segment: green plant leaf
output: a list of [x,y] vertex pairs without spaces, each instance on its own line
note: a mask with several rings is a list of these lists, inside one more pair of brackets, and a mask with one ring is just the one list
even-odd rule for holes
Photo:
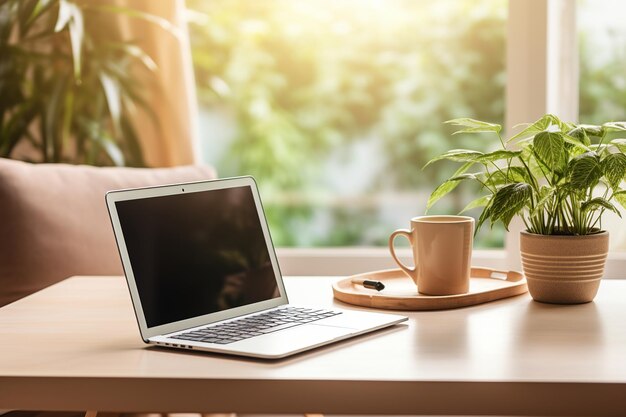
[[32,25],[35,20],[55,4],[57,2],[54,0],[37,0],[35,8],[30,16],[28,21],[26,22],[27,26]]
[[535,135],[533,143],[535,152],[541,161],[550,169],[555,170],[562,171],[565,167],[567,163],[567,154],[564,146],[565,142],[563,136],[560,132],[546,132],[540,132]]
[[122,117],[121,123],[124,149],[129,156],[125,160],[127,166],[140,167],[145,166],[142,149],[140,143],[137,133],[132,123],[129,119],[129,117]]
[[66,0],[59,0],[59,8],[57,20],[55,24],[54,31],[59,32],[64,29],[69,22],[72,16],[71,7],[70,3]]
[[104,90],[108,108],[112,119],[115,133],[119,134],[121,127],[120,119],[121,117],[122,109],[120,88],[116,81],[111,77],[104,73],[100,73],[99,76],[103,90]]
[[455,126],[464,127],[464,129],[461,129],[454,132],[453,135],[464,133],[494,132],[499,133],[501,130],[501,125],[497,124],[490,123],[469,118],[459,118],[446,121],[445,124],[449,124]]
[[605,131],[609,132],[622,131],[626,131],[626,122],[620,121],[622,122],[612,122],[604,123],[602,126]]
[[583,190],[585,189],[594,187],[598,182],[602,175],[602,169],[596,153],[586,153],[573,159],[570,163],[569,172],[570,170],[570,182],[573,187]]
[[81,70],[81,56],[83,44],[84,32],[84,23],[81,9],[75,4],[66,0],[59,0],[59,10],[57,20],[54,29],[55,32],[60,32],[67,26],[69,30],[74,72],[74,75],[77,80],[80,80]]
[[456,181],[471,180],[475,180],[477,177],[477,175],[473,173],[466,173],[451,178],[447,181]]
[[429,198],[427,203],[426,212],[438,201],[443,197],[455,189],[462,179],[449,179],[437,187],[431,194]]
[[[34,11],[37,5],[38,0],[23,0],[18,2],[17,9],[17,19],[20,37],[24,36],[28,29],[28,22]],[[1,6],[3,2],[0,1]]]
[[614,189],[618,188],[620,184],[626,175],[626,155],[619,153],[613,153],[615,154],[610,154],[600,161],[603,176],[607,179],[609,185]]
[[14,113],[9,116],[7,123],[2,126],[3,128],[0,132],[0,156],[6,158],[11,157],[11,153],[18,144],[22,137],[27,136],[30,125],[37,115],[38,111],[36,100],[22,102],[15,108]]
[[68,25],[71,43],[74,73],[75,78],[80,82],[82,61],[82,53],[84,34],[84,22],[82,12],[78,6],[71,4],[72,17]]
[[446,152],[430,160],[424,167],[425,168],[435,162],[441,160],[450,160],[458,162],[473,162],[479,157],[484,155],[482,152],[470,150],[462,149],[455,149]]
[[465,206],[459,213],[460,214],[464,213],[472,209],[480,207],[484,207],[487,206],[492,197],[492,195],[485,195],[474,200]]
[[497,191],[491,201],[491,205],[489,215],[492,225],[499,220],[503,223],[507,231],[511,220],[515,215],[520,213],[529,202],[532,195],[532,187],[526,183],[512,183],[504,186]]
[[539,200],[535,205],[533,209],[530,214],[531,217],[535,216],[540,213],[553,198],[557,190],[552,187],[542,186],[539,194],[540,196]]
[[626,190],[619,190],[613,194],[613,198],[625,209],[626,209]]
[[531,183],[532,181],[528,172],[525,167],[519,166],[512,166],[504,173],[508,173],[509,179],[516,182],[522,182]]
[[473,160],[474,162],[479,163],[496,162],[495,161],[515,158],[521,156],[522,151],[498,150],[492,152],[479,156]]
[[43,140],[45,145],[44,152],[44,157],[46,162],[61,162],[61,155],[59,154],[62,113],[64,100],[68,90],[68,76],[61,76],[55,79],[53,91],[46,104],[43,115],[43,131],[44,135]]
[[[444,196],[450,192],[455,189],[461,180],[448,180],[438,186],[431,194],[429,198],[427,203],[426,212],[439,200]],[[465,173],[473,164],[473,162],[467,162],[456,171],[452,178],[458,177]]]
[[478,232],[484,223],[491,215],[493,200],[493,196],[489,200],[478,219],[474,233],[474,236],[476,236]]
[[180,28],[166,19],[159,16],[123,6],[103,5],[96,5],[84,4],[83,7],[86,10],[91,10],[108,13],[121,14],[149,22],[157,26],[171,34],[177,38],[182,40],[182,32]]
[[581,211],[584,213],[594,210],[600,209],[602,208],[607,209],[616,213],[621,218],[621,212],[611,203],[605,199],[600,197],[596,197],[588,201],[583,202],[581,205]]
[[[573,146],[573,147],[578,149],[582,151],[582,153],[592,151],[589,147],[590,143],[586,144],[582,142],[577,138],[571,136],[567,134],[562,134],[564,142]],[[589,141],[588,137],[586,135],[587,140]]]
[[618,138],[611,140],[608,145],[612,145],[616,148],[621,152],[626,152],[626,139],[622,138]]
[[568,135],[577,139],[587,146],[591,144],[590,136],[601,137],[603,132],[602,126],[583,124],[578,124],[575,128],[568,132]]
[[557,117],[551,114],[546,114],[538,120],[528,126],[520,132],[508,139],[506,142],[508,142],[533,136],[540,132],[553,131],[551,132],[557,131],[564,132],[562,131],[572,130],[567,128],[571,126],[563,122]]
[[525,168],[518,166],[512,166],[508,168],[503,166],[500,170],[493,171],[489,175],[485,173],[479,179],[488,185],[493,186],[498,186],[515,182],[526,182],[530,184],[531,180]]
[[125,43],[119,42],[121,43],[112,43],[110,46],[115,49],[118,49],[123,51],[129,55],[134,57],[138,59],[148,70],[153,71],[157,70],[157,65],[150,55],[146,53],[138,46],[133,44]]
[[112,137],[107,134],[103,132],[101,134],[93,138],[95,142],[104,150],[106,154],[111,160],[115,166],[125,166],[125,159],[123,154],[119,147]]

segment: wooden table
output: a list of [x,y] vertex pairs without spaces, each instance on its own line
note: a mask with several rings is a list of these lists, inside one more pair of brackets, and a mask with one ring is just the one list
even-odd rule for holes
[[[117,277],[75,277],[0,309],[0,409],[211,412],[268,413],[385,414],[564,415],[579,416],[626,415],[626,281],[604,281],[594,303],[575,306],[556,306],[532,302],[528,294],[475,307],[447,311],[410,313],[409,323],[282,360],[265,361],[148,347],[141,342],[124,280]],[[287,287],[292,303],[350,307],[332,300],[331,278],[287,278]]]

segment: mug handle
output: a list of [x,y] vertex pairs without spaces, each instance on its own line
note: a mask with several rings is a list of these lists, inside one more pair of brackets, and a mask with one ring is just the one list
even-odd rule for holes
[[397,256],[395,252],[395,248],[394,243],[395,237],[399,235],[406,237],[409,241],[411,248],[414,244],[413,239],[413,235],[410,230],[406,229],[398,229],[391,234],[389,238],[389,249],[392,256],[394,260],[403,271],[417,284],[417,280],[416,273],[417,267],[409,267],[404,264]]

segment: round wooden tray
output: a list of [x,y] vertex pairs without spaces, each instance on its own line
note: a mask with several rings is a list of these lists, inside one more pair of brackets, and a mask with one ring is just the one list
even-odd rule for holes
[[[396,269],[377,271],[351,276],[338,281],[333,284],[333,294],[336,299],[351,304],[368,307],[393,310],[435,310],[456,308],[474,305],[523,294],[528,291],[526,281],[522,273],[515,271],[499,271],[487,268],[471,267],[470,291],[465,294],[442,296],[432,296],[419,294],[413,281],[400,269]],[[381,292],[352,283],[352,279],[363,279],[380,281],[386,286]]]

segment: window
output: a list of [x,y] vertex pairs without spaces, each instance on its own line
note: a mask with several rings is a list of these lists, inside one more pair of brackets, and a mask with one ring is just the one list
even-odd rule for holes
[[[454,117],[469,116],[501,123],[509,128],[549,112],[574,120],[590,123],[608,119],[626,119],[624,60],[626,55],[624,30],[618,23],[625,6],[618,0],[439,0],[346,0],[340,1],[270,0],[258,3],[251,0],[187,0],[191,10],[191,36],[202,115],[202,132],[205,160],[217,166],[222,176],[250,173],[259,178],[276,246],[297,248],[282,250],[281,264],[291,274],[346,274],[393,266],[384,247],[390,230],[407,226],[409,217],[423,213],[428,193],[454,169],[443,164],[422,170],[423,163],[442,150],[466,145],[453,137],[440,122]],[[507,235],[498,227],[477,236],[477,248],[501,248],[506,240],[506,251],[474,251],[475,263],[496,268],[519,269],[518,233],[520,225]],[[456,213],[475,190],[459,188],[458,193],[434,207],[433,213]],[[612,251],[605,275],[618,278],[626,264],[626,254]],[[580,40],[580,86],[577,54],[576,15]],[[611,242],[612,249],[626,250],[626,233],[620,243]],[[347,246],[341,249],[305,249],[316,246]],[[611,228],[613,236],[624,227]]]
[[[587,0],[578,2],[578,27],[580,74],[579,85],[579,118],[581,123],[597,124],[609,121],[622,121],[626,119],[626,28],[623,24],[623,17],[626,12],[626,3],[618,0]],[[610,214],[603,219],[603,226],[610,231],[610,246],[612,251],[626,251],[626,231],[622,224],[623,220],[616,215]],[[622,210],[623,217],[626,211]]]
[[[454,164],[439,163],[422,170],[427,160],[452,147],[464,147],[468,141],[476,141],[486,149],[497,146],[495,137],[451,137],[451,131],[441,122],[456,117],[471,117],[504,123],[507,0],[499,0],[322,0],[313,2],[304,0],[227,0],[191,1],[186,2],[192,10],[191,37],[201,109],[201,128],[205,159],[216,166],[221,176],[251,174],[258,178],[275,245],[283,247],[386,246],[390,231],[407,226],[411,217],[423,214],[430,191],[454,172]],[[457,192],[440,201],[430,212],[457,214],[477,190],[460,186]],[[504,236],[502,227],[486,228],[476,239],[476,247],[503,247]]]
[[579,2],[578,15],[580,71],[579,91],[580,95],[580,122],[592,124],[608,121],[617,121],[626,120],[626,28],[623,21],[623,17],[626,13],[626,3],[618,0],[587,0]]

